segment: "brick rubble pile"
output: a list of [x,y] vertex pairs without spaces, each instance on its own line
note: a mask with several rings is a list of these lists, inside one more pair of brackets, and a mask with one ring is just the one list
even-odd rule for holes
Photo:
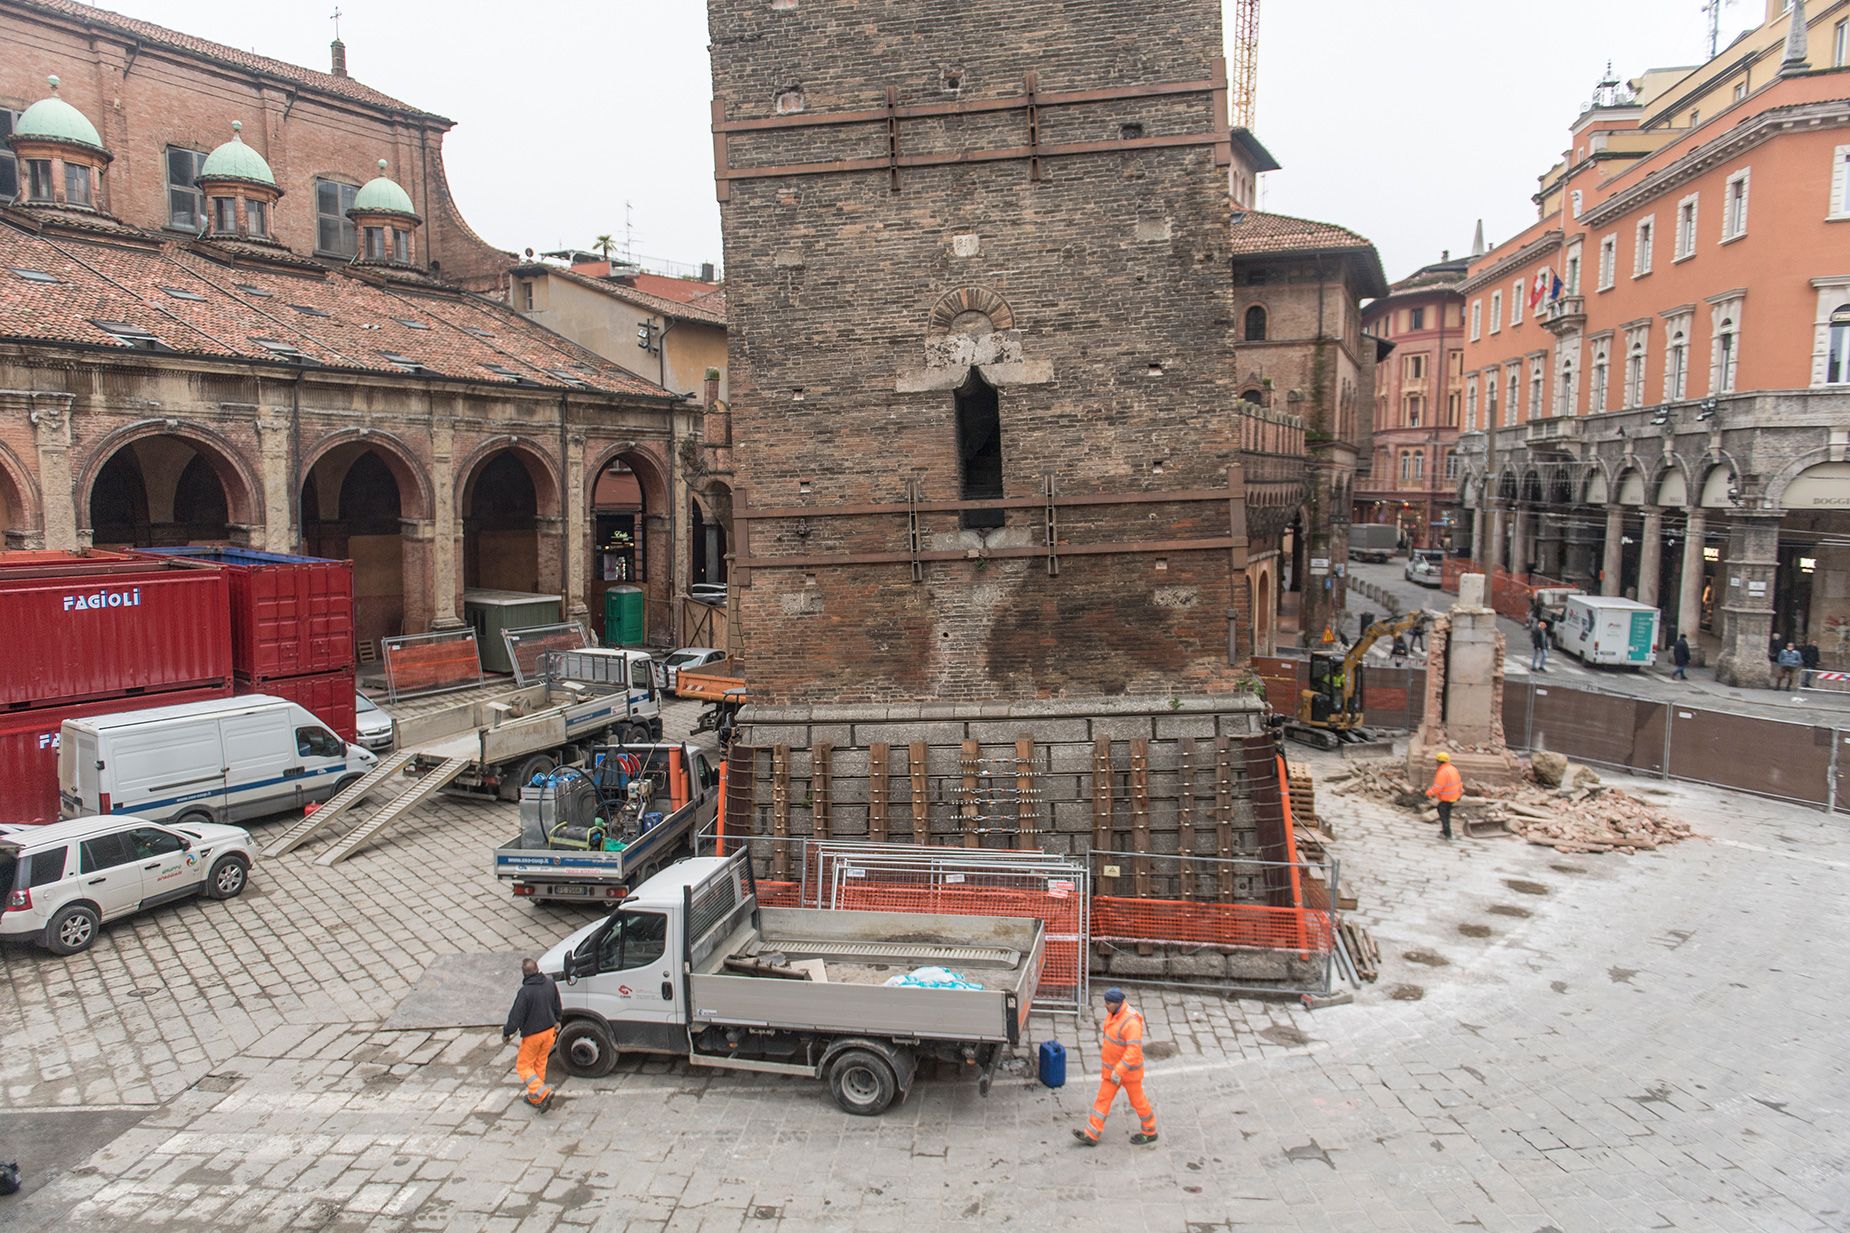
[[[1497,824],[1534,844],[1551,847],[1563,853],[1632,853],[1650,850],[1691,837],[1691,827],[1626,791],[1604,785],[1589,768],[1572,766],[1563,786],[1551,788],[1530,780],[1509,786],[1469,785],[1454,820]],[[1344,794],[1362,794],[1433,813],[1422,789],[1409,785],[1403,762],[1383,760],[1357,763],[1325,782],[1333,791]]]

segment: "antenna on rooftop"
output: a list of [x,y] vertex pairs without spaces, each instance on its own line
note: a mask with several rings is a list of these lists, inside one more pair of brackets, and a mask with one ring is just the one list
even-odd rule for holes
[[1719,52],[1722,10],[1734,0],[1706,0],[1702,9],[1708,20],[1709,56],[1712,60]]

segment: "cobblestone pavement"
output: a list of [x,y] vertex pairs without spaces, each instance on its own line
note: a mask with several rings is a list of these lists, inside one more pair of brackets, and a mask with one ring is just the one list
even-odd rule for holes
[[389,1032],[380,1027],[436,956],[538,950],[584,917],[512,902],[488,872],[487,850],[511,829],[513,807],[442,801],[412,826],[331,871],[312,865],[313,849],[258,864],[251,892],[234,903],[192,902],[116,925],[83,957],[5,950],[0,1158],[23,1157],[36,1192],[0,1204],[5,1229],[474,1230],[881,1230],[1098,1228],[1193,1233],[1227,1230],[1840,1230],[1850,1226],[1850,1082],[1839,1015],[1847,983],[1831,951],[1849,916],[1850,840],[1842,823],[1790,806],[1653,781],[1636,787],[1688,814],[1707,837],[1638,857],[1567,857],[1508,838],[1443,845],[1407,814],[1325,794],[1345,874],[1384,953],[1383,975],[1350,1005],[1319,1010],[1191,992],[1135,990],[1150,1022],[1149,1088],[1162,1126],[1159,1147],[1131,1148],[1128,1112],[1117,1109],[1097,1152],[1075,1152],[1067,1131],[1082,1121],[1096,1083],[1094,1025],[1036,1019],[1071,1048],[1068,1087],[1049,1092],[1018,1072],[982,1099],[966,1081],[922,1078],[904,1105],[875,1121],[841,1115],[817,1083],[627,1061],[606,1081],[571,1081],[543,1120],[519,1103],[509,1049],[493,1029]]

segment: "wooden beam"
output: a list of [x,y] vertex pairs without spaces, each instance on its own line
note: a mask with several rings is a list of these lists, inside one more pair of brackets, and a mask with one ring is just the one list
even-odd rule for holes
[[772,817],[774,842],[771,868],[773,880],[790,881],[789,839],[789,805],[788,746],[779,743],[772,748]]
[[1170,491],[1145,491],[1105,493],[1054,494],[1030,497],[953,500],[885,502],[782,506],[748,509],[741,515],[735,493],[734,520],[761,521],[771,519],[812,519],[830,517],[881,515],[904,516],[914,511],[923,514],[1037,508],[1051,503],[1056,507],[1080,507],[1110,505],[1217,503],[1230,499],[1227,488],[1195,488]]
[[1234,898],[1233,843],[1233,774],[1231,738],[1221,735],[1216,741],[1215,789],[1216,855],[1222,863],[1218,867],[1218,897],[1227,902]]
[[889,744],[875,743],[869,746],[868,787],[869,809],[868,836],[871,842],[882,843],[888,842]]
[[815,839],[824,840],[831,838],[831,814],[832,792],[831,772],[832,744],[821,741],[812,747],[811,760],[812,829]]
[[1133,893],[1139,898],[1151,898],[1151,880],[1148,772],[1149,742],[1143,738],[1131,742],[1129,792],[1130,797],[1132,850],[1136,855],[1133,864]]
[[908,745],[908,766],[913,824],[913,843],[923,845],[930,843],[926,769],[928,750],[925,741],[914,741]]
[[724,120],[722,101],[714,100],[714,131],[732,133],[812,128],[884,122],[891,114],[903,119],[969,115],[1024,109],[1031,104],[1041,108],[1129,100],[1143,100],[1190,94],[1207,94],[1226,87],[1224,61],[1219,75],[1208,79],[1130,86],[1048,92],[991,99],[978,99],[861,109],[851,111],[810,113],[734,120]]
[[1185,900],[1193,899],[1195,895],[1194,864],[1195,852],[1195,807],[1197,743],[1195,738],[1184,738],[1180,743],[1180,761],[1178,811],[1178,848],[1181,859],[1179,863],[1179,897]]
[[[1048,550],[1045,544],[977,550],[944,550],[920,552],[915,556],[909,552],[892,552],[751,558],[734,558],[734,568],[779,569],[858,565],[897,564],[978,559],[992,560],[1047,557]],[[1058,550],[1060,557],[1164,554],[1197,551],[1228,551],[1235,542],[1227,536],[1207,538],[1149,541],[1061,544]]]
[[1017,846],[1028,849],[1039,845],[1039,803],[1036,799],[1035,783],[1033,766],[1034,742],[1030,736],[1023,735],[1015,741],[1015,774],[1016,786]]
[[981,769],[981,746],[975,739],[966,739],[961,743],[960,760],[962,801],[959,810],[963,847],[976,848],[980,846],[981,809],[978,797]]

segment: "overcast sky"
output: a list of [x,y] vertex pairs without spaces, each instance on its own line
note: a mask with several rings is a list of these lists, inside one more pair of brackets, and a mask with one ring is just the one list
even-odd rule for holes
[[[1479,216],[1493,244],[1532,222],[1535,179],[1567,145],[1567,128],[1611,59],[1621,79],[1655,66],[1698,63],[1707,51],[1702,0],[1561,0],[1544,7],[1493,0],[1264,0],[1257,132],[1285,169],[1264,178],[1264,208],[1341,223],[1376,241],[1391,280],[1468,244]],[[465,215],[486,239],[508,249],[588,246],[602,232],[624,239],[627,216],[637,254],[694,264],[721,256],[712,178],[705,6],[700,0],[524,0],[517,4],[459,0],[341,0],[351,74],[388,94],[458,121],[445,143],[450,181]],[[104,0],[105,7],[313,68],[327,67],[333,2],[258,6],[247,0]],[[1760,21],[1766,0],[1729,0],[1723,39]]]

